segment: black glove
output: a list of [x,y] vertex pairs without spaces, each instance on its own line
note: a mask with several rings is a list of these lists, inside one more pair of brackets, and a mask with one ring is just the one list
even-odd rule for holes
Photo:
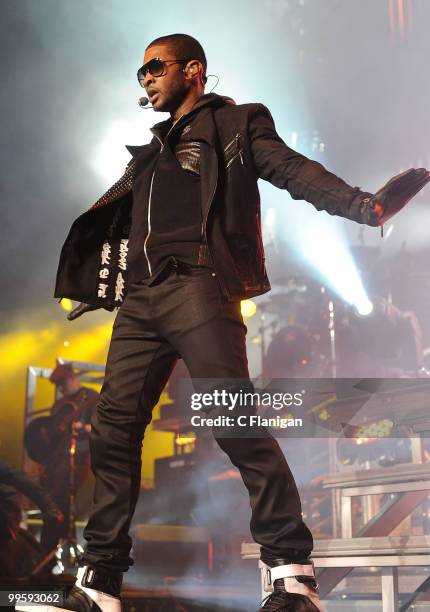
[[99,309],[101,307],[85,303],[81,303],[76,307],[67,315],[67,320],[71,321],[79,317],[83,314],[87,312]]
[[380,204],[383,212],[379,215],[378,224],[382,225],[405,206],[430,180],[430,172],[424,168],[416,169],[412,168],[391,178],[375,195],[373,199],[374,206]]

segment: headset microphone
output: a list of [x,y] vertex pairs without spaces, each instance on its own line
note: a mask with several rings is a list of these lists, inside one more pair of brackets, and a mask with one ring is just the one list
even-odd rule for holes
[[143,109],[148,109],[153,107],[151,106],[146,106],[149,104],[149,100],[146,96],[139,98],[138,102],[139,106]]

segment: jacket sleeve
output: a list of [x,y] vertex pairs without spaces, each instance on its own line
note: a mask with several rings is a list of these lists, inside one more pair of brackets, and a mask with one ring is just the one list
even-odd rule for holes
[[322,164],[310,159],[287,146],[277,133],[273,119],[269,110],[263,104],[255,104],[250,115],[248,130],[254,164],[259,177],[270,182],[276,187],[288,190],[293,199],[299,199],[308,201],[318,210],[325,210],[330,214],[344,217],[362,223],[374,226],[378,226],[378,217],[373,208],[373,194],[361,191],[360,187],[352,187],[340,178],[327,170]]

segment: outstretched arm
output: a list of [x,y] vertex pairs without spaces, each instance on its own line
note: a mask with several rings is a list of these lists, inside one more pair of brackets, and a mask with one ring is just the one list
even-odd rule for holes
[[277,187],[288,190],[293,199],[302,199],[311,203],[319,210],[324,210],[333,215],[339,215],[357,222],[375,226],[381,225],[402,208],[430,179],[430,173],[425,169],[412,169],[393,178],[375,194],[363,191],[358,187],[352,187],[340,178],[327,170],[323,165],[291,149],[278,135],[270,112],[264,105],[258,104],[250,119],[249,132],[254,163],[259,177],[267,180]]

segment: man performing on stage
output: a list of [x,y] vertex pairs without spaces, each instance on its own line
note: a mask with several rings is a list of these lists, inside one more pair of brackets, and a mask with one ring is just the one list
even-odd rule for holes
[[[129,528],[139,492],[142,439],[153,409],[179,356],[183,359],[193,379],[244,380],[249,382],[245,341],[246,329],[241,318],[240,301],[270,290],[264,264],[257,179],[262,178],[289,192],[294,199],[307,200],[319,210],[377,227],[403,207],[430,179],[427,169],[412,169],[393,179],[374,195],[352,187],[320,165],[289,148],[277,134],[270,112],[262,103],[235,105],[232,99],[213,94],[204,95],[207,63],[202,46],[189,35],[175,34],[153,40],[147,48],[138,77],[155,111],[170,112],[170,118],[154,126],[150,144],[128,148],[133,157],[121,179],[89,210],[74,223],[62,251],[55,294],[82,302],[69,316],[70,320],[91,309],[120,307],[114,325],[103,388],[91,432],[91,454],[96,483],[94,503],[85,533],[87,544],[77,582],[62,605],[61,610],[119,612],[122,575],[131,564]],[[239,471],[250,494],[252,536],[261,546],[261,554],[275,591],[260,605],[263,611],[314,612],[322,611],[310,556],[313,545],[312,535],[302,519],[300,500],[294,479],[275,439],[270,437],[216,438]]]

